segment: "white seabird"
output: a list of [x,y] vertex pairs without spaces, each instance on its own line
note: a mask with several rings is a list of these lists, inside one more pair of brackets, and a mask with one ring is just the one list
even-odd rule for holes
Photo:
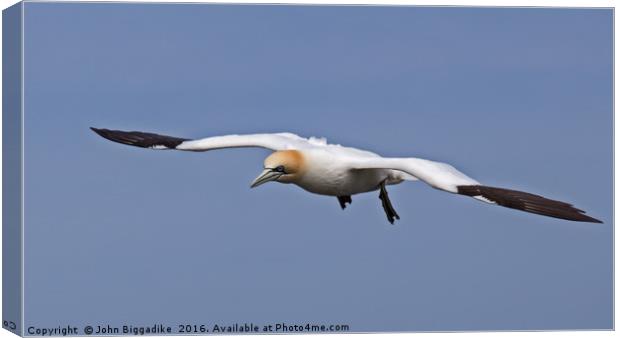
[[264,160],[264,170],[251,184],[252,188],[270,181],[295,184],[307,191],[317,194],[337,197],[342,209],[352,202],[351,195],[379,190],[382,206],[390,223],[400,218],[394,209],[387,194],[386,185],[398,184],[404,181],[420,180],[439,190],[469,196],[484,202],[537,214],[574,221],[600,223],[601,221],[591,217],[568,203],[552,200],[535,194],[483,185],[448,164],[417,158],[385,158],[371,152],[354,148],[330,144],[323,139],[310,138],[306,139],[291,133],[260,134],[219,136],[193,140],[137,131],[125,131],[91,128],[94,132],[111,141],[134,146],[153,149],[171,149],[189,151],[206,151],[225,148],[252,147],[266,148],[275,151]]

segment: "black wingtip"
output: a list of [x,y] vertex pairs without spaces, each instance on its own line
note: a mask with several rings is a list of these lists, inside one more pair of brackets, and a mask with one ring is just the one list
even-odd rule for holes
[[100,128],[90,127],[90,129],[98,135],[109,140],[116,142],[119,142],[114,139],[110,138],[108,134],[109,134],[110,130],[102,128]]
[[587,220],[582,221],[584,222],[597,223],[601,224],[605,223],[604,222],[598,219],[585,215],[584,216]]
[[102,133],[102,131],[105,129],[101,129],[93,127],[89,127],[92,131],[101,136],[103,136]]
[[180,144],[189,139],[175,137],[164,135],[135,131],[124,131],[90,127],[94,132],[104,138],[114,142],[144,148],[167,149],[175,149]]
[[502,206],[523,211],[551,217],[580,222],[599,223],[604,222],[585,214],[585,211],[576,208],[568,203],[550,199],[537,195],[525,192],[493,187],[478,185],[469,185],[467,186],[458,186],[458,193],[464,195],[475,197],[481,197]]

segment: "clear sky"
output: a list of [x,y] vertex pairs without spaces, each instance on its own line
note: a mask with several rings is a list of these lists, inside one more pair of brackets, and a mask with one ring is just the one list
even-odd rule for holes
[[[25,77],[26,325],[190,323],[344,323],[356,331],[469,330],[496,329],[610,329],[612,323],[612,11],[608,9],[485,9],[481,8],[270,6],[26,3],[25,10]],[[242,149],[196,153],[153,151],[110,143],[91,132],[89,126],[155,132],[189,138],[226,134],[288,131],[304,136],[325,136],[330,142],[365,148],[386,156],[414,156],[448,162],[484,184],[522,190],[573,203],[605,224],[574,223],[492,206],[436,190],[418,182],[389,187],[390,197],[401,218],[394,226],[387,223],[376,192],[353,196],[353,204],[342,212],[335,198],[309,194],[292,185],[267,184],[251,191],[248,185],[260,171],[268,150]]]

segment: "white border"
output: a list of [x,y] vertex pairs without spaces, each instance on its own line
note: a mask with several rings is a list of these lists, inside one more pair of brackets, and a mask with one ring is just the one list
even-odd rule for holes
[[[274,4],[278,3],[322,5],[382,5],[455,6],[471,6],[490,7],[497,6],[520,7],[586,7],[615,8],[615,2],[608,0],[564,0],[560,1],[554,0],[452,0],[445,1],[429,0],[406,1],[402,0],[341,0],[337,1],[329,0],[290,0],[281,2],[260,0],[243,0],[244,4]],[[617,335],[614,331],[565,331],[543,332],[526,332],[513,331],[509,332],[473,332],[453,333],[449,332],[437,333],[378,333],[374,335],[384,338],[389,336],[444,337],[457,334],[462,337],[469,338],[483,335],[495,337],[520,337],[524,336],[533,337],[541,336],[550,337],[604,337]],[[22,173],[21,185],[22,193],[22,233],[22,252],[21,256],[22,272],[22,334],[24,334],[25,313],[24,308],[24,230],[23,223],[25,219],[24,206],[24,178],[23,174],[24,162],[24,106],[25,102],[24,91],[24,70],[25,66],[23,61],[24,45],[24,6],[22,6],[22,37],[21,41],[22,55],[21,75],[22,79],[21,97],[22,149],[21,157]],[[205,1],[189,0],[179,1],[159,0],[154,3],[220,3],[225,4],[242,2],[216,0]],[[618,125],[615,118],[616,76],[615,64],[618,60],[615,50],[615,41],[617,34],[614,15],[614,131]],[[359,336],[364,333],[346,334],[303,334],[308,337],[334,338]],[[616,162],[615,151],[618,145],[616,141],[614,132],[614,223],[615,225],[615,212],[617,208],[615,172]],[[614,230],[614,326],[617,321],[617,313],[615,309],[615,291],[618,282],[615,278],[615,265],[616,257],[615,244],[616,234]],[[3,9],[15,4],[15,0],[0,0],[0,4]],[[10,337],[15,336],[6,330],[0,330],[0,337]],[[55,1],[59,2],[104,2],[102,1]],[[257,335],[240,335],[239,337],[255,338]],[[0,118],[0,141],[2,134],[2,122]],[[154,2],[146,0],[134,0],[133,2]],[[37,0],[28,0],[25,2],[41,2]],[[188,337],[186,336],[166,336],[170,337]],[[0,231],[0,248],[2,235]],[[125,2],[123,1],[109,1],[113,2]],[[0,37],[2,28],[0,24]],[[0,285],[1,283],[1,272],[0,270]],[[0,166],[2,161],[0,156]]]

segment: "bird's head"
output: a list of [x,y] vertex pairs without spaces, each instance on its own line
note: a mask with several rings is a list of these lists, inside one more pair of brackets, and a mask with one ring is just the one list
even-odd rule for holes
[[253,188],[270,181],[277,181],[283,183],[294,183],[300,178],[304,170],[304,159],[302,153],[296,150],[285,150],[283,151],[277,151],[273,153],[265,159],[263,172],[252,182],[251,187]]

